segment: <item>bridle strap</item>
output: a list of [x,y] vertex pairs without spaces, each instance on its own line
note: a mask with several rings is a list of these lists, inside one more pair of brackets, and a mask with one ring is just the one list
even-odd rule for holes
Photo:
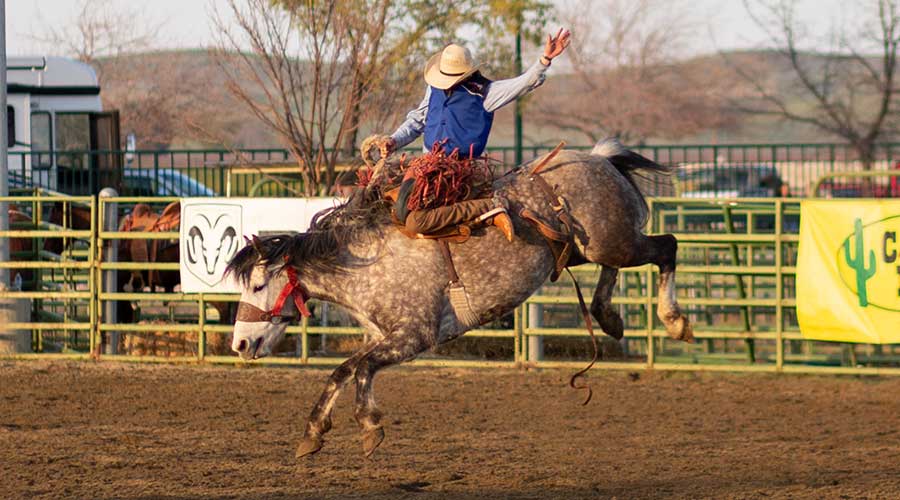
[[295,305],[300,314],[304,317],[309,317],[311,314],[306,304],[308,296],[300,283],[295,270],[293,267],[287,266],[286,271],[288,278],[288,282],[281,291],[273,307],[270,311],[265,311],[247,302],[239,302],[236,317],[236,321],[248,322],[273,322],[273,318],[292,319],[281,315],[283,309],[288,297],[292,298]]
[[272,322],[272,316],[271,312],[263,310],[247,302],[239,302],[236,314],[235,321],[246,322]]

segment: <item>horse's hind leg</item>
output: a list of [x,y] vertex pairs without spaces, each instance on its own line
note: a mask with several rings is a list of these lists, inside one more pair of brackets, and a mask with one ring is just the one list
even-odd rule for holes
[[664,325],[670,337],[688,342],[693,340],[692,328],[688,319],[682,312],[676,298],[675,277],[677,250],[677,241],[674,236],[668,234],[655,236],[647,236],[637,245],[641,249],[637,257],[627,267],[643,265],[649,262],[658,265],[660,272],[658,287],[659,293],[657,315]]
[[324,442],[322,436],[332,428],[331,416],[332,410],[341,390],[353,377],[357,363],[368,351],[363,349],[346,360],[333,371],[319,399],[310,414],[304,435],[296,451],[297,458],[315,453],[320,450]]
[[363,450],[366,457],[371,456],[384,439],[384,432],[380,422],[382,414],[376,405],[372,385],[374,376],[377,371],[385,367],[412,359],[432,346],[427,336],[416,333],[409,333],[398,331],[377,345],[362,358],[357,365],[356,374],[357,393],[356,400],[355,417],[362,430],[363,444]]
[[624,334],[624,326],[622,318],[611,304],[611,297],[616,283],[618,272],[618,268],[603,265],[601,272],[591,303],[591,312],[605,333],[617,340],[621,339]]
[[670,337],[688,342],[693,340],[692,328],[689,320],[682,312],[676,298],[676,291],[675,276],[677,253],[677,241],[675,237],[669,234],[648,237],[653,249],[651,254],[652,262],[658,266],[660,270],[658,287],[659,291],[657,315],[664,325]]

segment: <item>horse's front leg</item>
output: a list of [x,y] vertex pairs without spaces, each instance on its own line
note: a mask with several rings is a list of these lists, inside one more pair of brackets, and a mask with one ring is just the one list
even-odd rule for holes
[[380,422],[382,415],[376,404],[372,384],[375,373],[382,368],[410,360],[434,345],[437,333],[425,328],[409,330],[398,330],[370,350],[357,364],[356,375],[357,392],[356,397],[356,406],[354,415],[362,430],[363,450],[366,457],[370,457],[384,439],[384,431]]
[[296,453],[297,458],[313,454],[319,451],[324,444],[323,435],[332,428],[331,414],[341,390],[353,377],[358,362],[368,352],[368,348],[364,348],[346,360],[333,371],[318,401],[312,410],[307,423],[304,435],[299,444]]

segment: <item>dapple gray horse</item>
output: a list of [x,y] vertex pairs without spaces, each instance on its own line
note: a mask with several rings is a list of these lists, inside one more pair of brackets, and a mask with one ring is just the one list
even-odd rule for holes
[[[341,389],[355,377],[356,385],[355,418],[362,429],[364,454],[370,455],[385,437],[372,389],[373,377],[382,368],[416,358],[418,354],[459,337],[474,326],[460,321],[448,297],[448,270],[437,242],[408,238],[386,224],[348,224],[354,231],[341,231],[340,223],[327,230],[314,223],[313,229],[300,235],[262,238],[238,252],[228,270],[242,281],[243,291],[231,347],[246,361],[267,356],[283,336],[287,323],[304,308],[304,299],[313,298],[341,305],[370,333],[364,346],[335,369],[310,415],[296,456],[314,454],[323,446],[323,435],[332,428],[331,412]],[[648,236],[642,233],[648,217],[648,207],[632,176],[639,169],[662,172],[668,169],[624,148],[615,139],[600,142],[590,153],[562,150],[539,174],[568,202],[575,227],[577,254],[573,263],[590,262],[603,265],[590,310],[606,334],[621,339],[624,323],[610,302],[619,269],[652,263],[660,267],[658,315],[671,338],[692,340],[688,318],[683,315],[676,300],[675,277],[677,241],[672,235]],[[489,228],[460,245],[450,244],[453,261],[466,291],[469,306],[482,324],[502,316],[520,305],[543,284],[554,269],[554,258],[547,244],[531,225],[514,216],[517,237],[509,243],[496,228]],[[508,198],[513,215],[527,207],[547,221],[557,223],[556,216],[524,165],[496,180],[493,186]]]

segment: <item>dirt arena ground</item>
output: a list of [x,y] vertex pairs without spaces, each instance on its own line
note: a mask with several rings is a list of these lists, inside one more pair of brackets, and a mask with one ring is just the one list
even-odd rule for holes
[[325,449],[313,457],[295,461],[294,449],[306,415],[328,372],[316,369],[151,366],[107,363],[0,362],[0,498],[326,498],[496,499],[503,498],[900,498],[900,379],[665,373],[591,373],[596,399],[586,407],[579,406],[580,394],[565,387],[568,373],[396,368],[381,373],[376,385],[388,437],[372,460],[363,459],[347,393],[341,399]]

